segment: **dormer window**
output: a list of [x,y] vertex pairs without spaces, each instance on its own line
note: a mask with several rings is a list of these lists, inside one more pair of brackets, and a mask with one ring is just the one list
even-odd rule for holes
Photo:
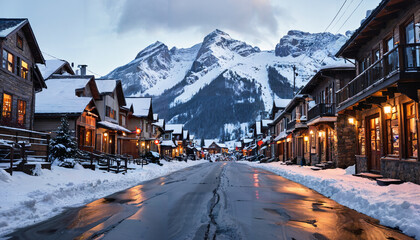
[[17,47],[22,50],[23,50],[23,38],[22,37],[18,35],[17,38]]

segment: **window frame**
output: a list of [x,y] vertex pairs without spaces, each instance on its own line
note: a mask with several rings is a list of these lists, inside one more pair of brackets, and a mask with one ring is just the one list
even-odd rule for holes
[[[27,101],[22,99],[18,99],[17,102],[17,114],[16,112],[17,116],[16,121],[18,125],[20,125],[24,126],[26,123],[27,106]],[[19,119],[20,115],[20,112],[21,108],[20,110],[21,104],[19,104],[23,102],[24,103],[24,107],[23,120],[21,123]]]
[[[2,97],[2,105],[0,106],[2,106],[1,110],[2,108],[1,116],[0,116],[3,121],[5,117],[11,119],[12,119],[13,109],[13,95],[6,92],[3,92]],[[10,97],[10,111],[9,116],[4,116],[4,105],[5,95],[9,95]]]
[[[24,42],[23,37],[18,34],[17,33],[16,44],[17,48],[18,48],[23,51],[24,49]],[[20,47],[19,40],[21,40],[21,45]]]

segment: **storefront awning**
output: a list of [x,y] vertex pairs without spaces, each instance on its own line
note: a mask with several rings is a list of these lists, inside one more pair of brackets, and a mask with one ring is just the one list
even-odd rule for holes
[[131,131],[117,124],[112,123],[107,121],[101,121],[97,123],[97,126],[100,127],[111,130],[127,132],[127,133],[131,133]]

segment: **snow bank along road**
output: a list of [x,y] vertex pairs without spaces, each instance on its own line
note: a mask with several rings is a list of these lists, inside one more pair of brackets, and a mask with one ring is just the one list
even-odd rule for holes
[[300,239],[411,239],[392,229],[379,225],[378,221],[341,205],[308,188],[267,171],[236,163],[228,163],[206,163],[187,168],[166,176],[155,179],[95,201],[83,207],[70,209],[51,219],[33,226],[19,230],[11,234],[12,239]]

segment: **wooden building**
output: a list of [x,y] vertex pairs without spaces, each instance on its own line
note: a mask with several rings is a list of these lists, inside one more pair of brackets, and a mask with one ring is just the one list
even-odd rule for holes
[[[128,117],[128,128],[132,133],[122,139],[127,142],[124,152],[129,153],[134,156],[138,156],[139,152],[142,155],[150,151],[159,152],[158,145],[155,144],[155,140],[157,140],[155,130],[153,124],[155,123],[151,98],[133,97],[127,97],[126,100],[131,112]],[[136,132],[137,129],[139,129],[140,133]]]
[[355,69],[353,64],[349,63],[344,65],[328,66],[324,67],[317,72],[301,90],[300,93],[308,95],[307,99],[308,105],[307,123],[309,132],[304,138],[305,146],[310,152],[308,161],[313,165],[320,163],[333,163],[334,166],[344,168],[354,164],[354,157],[343,154],[345,151],[354,152],[354,147],[344,141],[341,141],[343,132],[336,128],[337,119],[336,108],[336,97],[335,93],[340,87],[340,80],[348,81],[355,77]]
[[35,93],[42,91],[46,86],[43,78],[36,64],[38,63],[43,64],[45,61],[37,42],[29,22],[27,19],[10,19],[0,18],[0,57],[1,61],[0,72],[0,100],[1,106],[0,125],[3,126],[15,127],[27,129],[32,129],[35,110]]
[[174,156],[178,156],[183,154],[184,152],[183,140],[184,126],[183,124],[166,124],[165,129],[165,131],[169,131],[171,132],[172,140],[175,143],[176,147],[174,150]]
[[97,108],[100,121],[97,122],[96,141],[95,148],[96,146],[96,151],[112,154],[123,154],[123,143],[124,142],[117,140],[132,132],[124,127],[119,125],[120,108],[126,106],[126,102],[122,88],[121,81],[119,80],[112,80],[98,79],[96,82],[100,96],[99,100],[95,100],[95,104]]
[[357,139],[356,172],[372,172],[379,173],[387,178],[393,178],[420,183],[420,166],[418,152],[420,77],[420,2],[413,0],[383,0],[363,22],[360,27],[342,47],[336,55],[348,59],[354,59],[356,63],[356,77],[348,81],[344,79],[339,85],[343,86],[337,93],[337,111],[348,120],[346,128],[351,129]]
[[37,99],[35,109],[35,114],[34,129],[38,131],[47,132],[51,133],[52,137],[55,137],[55,132],[61,124],[61,118],[66,116],[68,120],[70,129],[76,137],[79,149],[89,151],[93,151],[95,148],[96,123],[99,118],[99,113],[95,101],[100,99],[94,76],[62,75],[51,75],[46,82],[48,88],[36,95]]

